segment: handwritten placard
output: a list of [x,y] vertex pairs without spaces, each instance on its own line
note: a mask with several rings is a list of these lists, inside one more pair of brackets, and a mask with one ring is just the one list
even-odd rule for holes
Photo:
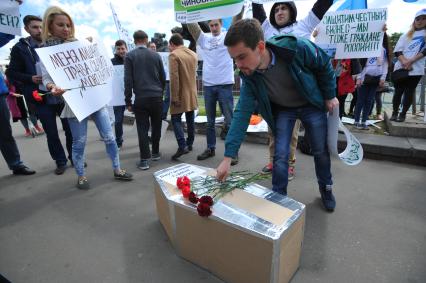
[[36,49],[40,58],[56,85],[64,89],[79,88],[67,91],[63,96],[77,118],[80,121],[87,117],[94,112],[108,104],[112,97],[112,80],[114,73],[113,66],[104,49],[99,43],[91,43],[87,41],[77,41],[49,47]]
[[18,2],[14,0],[13,1],[9,0],[0,0],[0,32],[8,34],[21,35],[20,15]]
[[380,9],[371,9],[331,12],[326,13],[318,27],[317,26],[318,34],[315,41],[320,46],[327,45],[329,49],[336,48],[335,59],[363,58],[378,57],[381,53],[381,49],[384,33],[383,28],[387,19],[387,8]]

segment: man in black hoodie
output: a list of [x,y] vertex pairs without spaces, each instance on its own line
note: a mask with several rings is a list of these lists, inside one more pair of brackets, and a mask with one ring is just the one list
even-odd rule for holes
[[[37,74],[37,65],[40,61],[35,49],[39,47],[41,43],[41,29],[42,19],[36,16],[30,15],[26,15],[23,20],[25,29],[30,35],[29,37],[20,39],[18,43],[14,45],[11,51],[11,56],[9,68],[7,69],[6,73],[11,82],[18,85],[23,91],[24,96],[28,102],[35,105],[37,113],[46,134],[49,152],[52,158],[56,163],[55,174],[60,175],[64,173],[67,167],[67,158],[59,137],[56,120],[56,116],[60,115],[64,106],[64,100],[55,98],[44,96],[42,102],[36,102],[32,96],[33,91],[44,92],[39,87],[42,82],[41,73]],[[64,128],[66,139],[66,145],[68,153],[68,159],[72,160],[72,136],[67,119],[61,119],[63,130]]]
[[[115,119],[115,128],[116,142],[119,149],[121,149],[123,142],[123,122],[125,107],[125,103],[123,100],[123,105],[113,106],[114,113]],[[113,65],[124,65],[124,59],[127,53],[127,43],[123,40],[117,40],[115,43],[115,51],[114,58],[110,59]],[[124,95],[122,94],[113,94],[116,95]]]

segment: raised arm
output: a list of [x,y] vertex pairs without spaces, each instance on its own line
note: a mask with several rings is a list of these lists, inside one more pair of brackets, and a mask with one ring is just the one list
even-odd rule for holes
[[252,3],[252,6],[253,18],[257,19],[262,25],[267,18],[266,13],[264,9],[263,4],[260,4]]
[[191,35],[194,39],[195,41],[199,41],[198,40],[202,31],[198,23],[188,23],[190,24],[186,24],[186,26]]

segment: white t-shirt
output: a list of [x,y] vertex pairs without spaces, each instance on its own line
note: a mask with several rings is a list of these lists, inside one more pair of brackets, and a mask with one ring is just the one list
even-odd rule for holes
[[[407,39],[407,34],[402,35],[398,41],[394,49],[394,52],[402,52],[407,59],[412,58],[415,56],[425,48],[425,40],[426,32],[423,28],[423,30],[417,31],[414,32],[412,39]],[[425,57],[423,57],[412,64],[413,69],[409,73],[410,76],[415,76],[419,75],[421,76],[425,74],[424,70],[425,64]],[[399,60],[395,63],[394,70],[397,70],[402,68],[401,62]]]
[[381,57],[376,57],[368,58],[366,62],[365,66],[362,71],[358,76],[358,78],[359,78],[363,81],[366,74],[370,75],[371,76],[381,76],[380,80],[385,80],[387,75],[388,69],[388,65],[387,56],[385,48],[382,47]]
[[214,36],[210,34],[206,34],[201,32],[199,37],[197,43],[203,50],[203,84],[206,86],[222,85],[234,83],[234,76],[233,61],[229,54],[225,45],[224,44],[224,40],[227,32],[221,32],[218,36]]
[[262,27],[264,34],[265,40],[267,40],[274,36],[284,34],[288,34],[290,33],[297,36],[306,38],[310,39],[312,33],[315,28],[321,21],[316,16],[311,10],[308,15],[303,19],[289,26],[287,26],[278,30],[270,23],[269,19],[267,19],[263,22]]

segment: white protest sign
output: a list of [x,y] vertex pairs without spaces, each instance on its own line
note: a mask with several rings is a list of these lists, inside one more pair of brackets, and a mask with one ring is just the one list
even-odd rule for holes
[[175,18],[177,22],[186,23],[194,23],[214,19],[225,18],[233,16],[237,14],[241,11],[244,4],[244,0],[174,0]]
[[268,125],[267,123],[263,118],[262,121],[259,123],[255,125],[249,125],[246,131],[247,132],[268,132]]
[[112,97],[112,78],[114,73],[112,64],[105,51],[98,43],[91,43],[87,41],[77,41],[53,46],[35,49],[40,58],[56,85],[64,89],[80,88],[67,91],[62,95],[79,121],[108,104]]
[[[339,108],[334,108],[332,114],[329,114],[328,119],[328,130],[327,139],[329,151],[331,155],[337,157],[344,163],[348,165],[357,165],[362,161],[363,157],[363,149],[361,143],[357,139],[342,123],[339,118]],[[346,136],[347,146],[343,152],[339,154],[337,149],[338,131],[339,129],[344,132],[345,138]]]
[[110,106],[120,106],[125,105],[124,86],[124,65],[114,65],[113,68],[112,90],[112,98],[110,102],[107,104]]
[[187,164],[182,164],[182,166],[176,166],[164,172],[157,176],[161,180],[170,184],[175,185],[178,177],[181,177],[186,176],[191,179],[192,178],[205,174],[206,172],[205,170],[193,165]]
[[18,2],[14,0],[13,1],[9,0],[0,0],[0,32],[8,34],[21,35],[20,15]]
[[158,53],[161,57],[163,63],[164,69],[166,76],[166,80],[169,81],[169,56],[170,52],[158,52]]
[[336,50],[335,59],[364,58],[378,57],[381,53],[382,43],[384,34],[383,30],[387,17],[387,8],[380,9],[344,10],[346,11],[330,12],[326,13],[317,28],[318,34],[314,41],[320,46],[328,45],[329,48],[335,46]]

